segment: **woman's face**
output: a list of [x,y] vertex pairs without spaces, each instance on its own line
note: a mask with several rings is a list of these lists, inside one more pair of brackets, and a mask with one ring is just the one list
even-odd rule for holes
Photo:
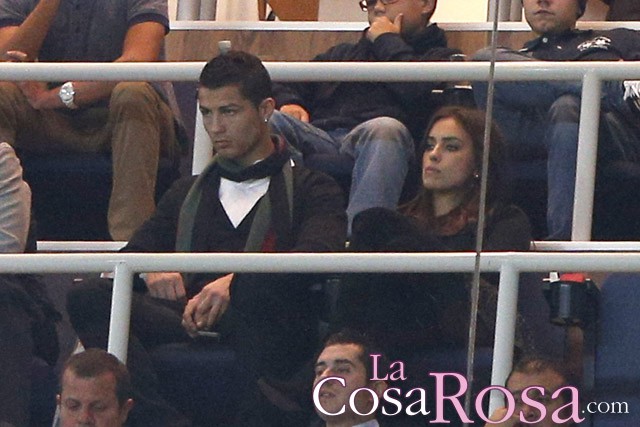
[[475,165],[475,154],[472,140],[469,134],[452,118],[443,118],[434,123],[428,134],[426,149],[423,155],[422,164],[422,181],[425,188],[436,193],[452,193],[461,192],[468,188],[469,182],[474,179],[473,175],[478,172]]

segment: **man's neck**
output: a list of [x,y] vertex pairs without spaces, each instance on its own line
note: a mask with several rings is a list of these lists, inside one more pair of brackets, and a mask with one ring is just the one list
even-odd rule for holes
[[560,31],[556,31],[544,33],[539,33],[538,36],[539,37],[555,38],[574,31],[576,30],[576,26],[572,28],[568,28]]

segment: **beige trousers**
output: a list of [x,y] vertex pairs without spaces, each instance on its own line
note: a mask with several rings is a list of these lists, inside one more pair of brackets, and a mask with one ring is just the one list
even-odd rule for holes
[[176,157],[179,152],[171,109],[147,82],[121,82],[113,89],[109,102],[109,107],[93,107],[76,110],[57,109],[53,110],[36,110],[31,107],[16,85],[8,82],[0,82],[0,141],[5,141],[22,150],[40,153],[67,152],[111,152],[113,163],[113,181],[108,213],[108,224],[111,237],[115,240],[128,240],[136,229],[152,214],[155,208],[155,189],[159,159]]

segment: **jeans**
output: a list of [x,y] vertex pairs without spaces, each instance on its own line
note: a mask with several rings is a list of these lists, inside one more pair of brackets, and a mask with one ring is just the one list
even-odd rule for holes
[[[547,155],[547,220],[548,238],[552,240],[570,240],[571,236],[578,141],[578,134],[582,85],[578,82],[552,81],[537,81],[533,82],[499,82],[495,83],[493,117],[503,132],[514,156],[520,159],[538,158]],[[624,91],[621,82],[604,82],[602,89],[602,109],[626,108],[623,101]],[[473,87],[476,104],[481,108],[486,108],[488,82],[474,82]],[[497,61],[518,61],[535,60],[523,54],[505,49],[498,49]],[[489,50],[483,50],[474,55],[474,60],[489,60]]]
[[352,218],[359,212],[372,207],[384,207],[395,210],[399,201],[410,164],[415,158],[414,142],[407,128],[398,120],[388,117],[380,117],[369,120],[351,129],[339,129],[326,131],[277,111],[271,116],[270,123],[273,132],[281,135],[297,152],[307,167],[324,172],[338,179],[350,176],[350,192],[347,210],[350,231]]

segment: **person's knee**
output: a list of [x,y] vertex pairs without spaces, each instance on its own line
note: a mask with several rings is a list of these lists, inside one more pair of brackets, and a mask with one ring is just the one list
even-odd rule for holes
[[552,123],[566,122],[575,123],[579,123],[580,113],[580,99],[573,95],[563,95],[556,99],[549,109],[548,113],[549,121]]
[[12,99],[16,97],[24,97],[24,96],[16,84],[12,82],[8,82],[0,82],[0,96],[3,99]]
[[492,56],[492,52],[491,48],[487,47],[486,47],[479,50],[472,55],[471,58],[472,61],[490,61]]
[[73,283],[68,290],[66,296],[66,309],[72,324],[76,328],[87,322],[94,322],[101,319],[108,323],[111,301],[111,293],[107,288],[108,286],[100,281],[83,282]]
[[412,140],[411,136],[406,126],[398,120],[390,117],[379,117],[367,121],[358,126],[361,132],[370,135],[370,139],[385,142],[400,142],[405,143]]
[[157,94],[150,84],[143,82],[121,82],[116,85],[112,91],[109,104],[110,109],[133,108],[140,108],[149,105],[157,104]]

